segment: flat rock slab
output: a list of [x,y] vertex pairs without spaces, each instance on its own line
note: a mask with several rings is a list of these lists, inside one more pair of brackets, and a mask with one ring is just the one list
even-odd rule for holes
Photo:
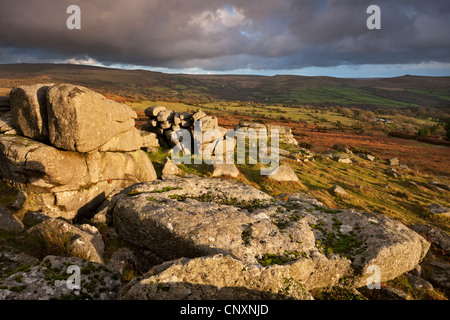
[[131,282],[123,291],[121,299],[126,300],[255,300],[293,299],[304,300],[313,300],[311,294],[299,283],[292,278],[287,269],[280,267],[275,267],[271,269],[263,268],[253,265],[246,264],[229,256],[217,255],[192,259],[184,258],[168,262],[154,268],[140,280]]
[[353,287],[366,286],[365,280],[371,275],[365,273],[373,264],[380,269],[382,283],[414,268],[426,254],[430,244],[423,238],[402,224],[384,216],[348,210],[335,210],[303,202],[298,198],[294,201],[285,202],[281,201],[275,202],[271,197],[251,187],[218,179],[196,178],[180,178],[172,180],[140,184],[127,188],[112,200],[110,208],[113,212],[115,226],[119,235],[127,241],[151,251],[166,261],[184,257],[191,258],[219,254],[229,255],[240,261],[270,268],[276,265],[281,265],[288,270],[295,280],[300,281],[306,289],[310,289],[335,285],[344,277],[351,279]]
[[[47,256],[39,263],[27,264],[12,272],[6,277],[0,278],[0,300],[60,300],[64,299],[69,300],[112,300],[116,299],[121,288],[121,277],[119,273],[103,265],[76,258],[70,258],[51,256]],[[66,281],[75,273],[72,271],[68,272],[70,266],[79,268],[80,274],[80,289],[70,289]]]

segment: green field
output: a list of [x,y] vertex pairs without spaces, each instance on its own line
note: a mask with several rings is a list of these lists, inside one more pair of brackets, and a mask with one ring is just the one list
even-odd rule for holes
[[269,105],[264,106],[259,105],[253,106],[245,103],[229,102],[221,102],[201,104],[197,106],[187,105],[182,103],[159,101],[144,101],[137,103],[126,103],[135,110],[144,110],[150,106],[161,105],[169,109],[179,112],[189,111],[190,112],[195,111],[198,107],[210,114],[224,116],[227,114],[244,114],[255,117],[262,116],[266,118],[277,120],[283,117],[291,121],[303,121],[312,123],[319,122],[324,126],[334,125],[338,120],[342,125],[351,126],[357,123],[357,120],[344,116],[336,112],[324,109],[319,111],[298,107],[288,107]]
[[[328,105],[351,106],[374,106],[394,108],[398,108],[412,106],[419,106],[419,104],[413,103],[409,103],[399,100],[386,98],[372,93],[366,89],[346,87],[313,87],[309,88],[301,88],[292,90],[286,93],[274,96],[267,92],[259,92],[255,93],[255,97],[264,98],[273,103],[283,103],[287,101],[295,104],[308,105]],[[432,95],[442,99],[443,96]]]
[[125,70],[72,65],[44,64],[16,64],[12,65],[0,65],[0,89],[7,91],[14,86],[41,82],[43,81],[57,83],[66,82],[85,86],[104,94],[112,94],[124,97],[133,101],[158,100],[199,104],[203,104],[218,101],[232,102],[236,101],[249,102],[271,105],[278,103],[288,105],[338,106],[373,108],[401,108],[422,106],[448,109],[450,101],[450,77],[432,77],[406,76],[393,78],[351,79],[327,77],[312,77],[288,75],[272,76],[240,75],[202,75],[168,74],[139,70]]

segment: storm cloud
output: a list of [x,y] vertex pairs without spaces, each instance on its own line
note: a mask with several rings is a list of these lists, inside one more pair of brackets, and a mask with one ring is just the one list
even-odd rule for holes
[[[269,70],[296,69],[313,66],[322,67],[369,64],[408,64],[432,62],[448,63],[450,55],[450,2],[446,0],[423,1],[419,0],[379,1],[351,0],[324,0],[320,1],[302,0],[151,0],[87,0],[83,1],[49,0],[0,0],[0,63],[70,61],[98,61],[104,64],[128,64],[180,69],[185,68],[199,68],[205,70],[225,71],[238,69]],[[381,7],[381,30],[368,30],[366,26],[367,15],[366,10],[371,3]],[[67,7],[74,4],[81,8],[81,30],[67,30]]]

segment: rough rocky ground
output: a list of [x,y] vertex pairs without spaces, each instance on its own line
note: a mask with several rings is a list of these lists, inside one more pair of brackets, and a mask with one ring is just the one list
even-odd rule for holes
[[[0,233],[0,299],[355,299],[447,299],[449,290],[450,262],[448,258],[447,206],[448,184],[441,178],[429,182],[400,162],[385,164],[376,157],[350,148],[319,154],[291,145],[280,152],[282,163],[280,177],[260,178],[259,168],[243,165],[224,168],[202,165],[177,167],[166,159],[168,153],[149,144],[148,155],[139,149],[140,143],[128,150],[126,141],[133,140],[135,130],[130,125],[135,115],[128,109],[125,115],[118,111],[111,121],[120,123],[92,145],[80,132],[97,130],[86,113],[67,124],[56,103],[62,97],[72,96],[76,99],[66,108],[84,111],[83,98],[90,103],[111,104],[97,94],[72,86],[53,86],[47,95],[54,117],[47,130],[39,109],[42,103],[39,93],[42,87],[28,88],[15,98],[16,107],[26,96],[38,94],[38,99],[30,99],[25,105],[33,116],[29,119],[22,113],[11,118],[2,116],[0,146],[3,178],[22,191],[18,192],[2,182],[0,188]],[[68,289],[71,268],[80,268],[81,289]],[[366,211],[360,203],[369,203],[367,194],[375,191],[385,196]],[[392,212],[380,213],[383,204],[401,198],[405,200]],[[377,273],[382,288],[373,290],[366,287]],[[67,137],[58,136],[50,126],[66,126]],[[351,183],[351,178],[362,176],[367,180],[361,185]],[[331,176],[341,179],[329,185],[320,178]],[[421,190],[412,195],[391,186]],[[52,194],[47,205],[43,207],[42,192]],[[420,211],[430,198],[438,203],[426,204],[426,216]],[[77,209],[95,199],[81,214]],[[154,160],[160,155],[166,166]],[[99,125],[107,120],[98,115]],[[163,179],[153,181],[157,173]],[[25,133],[28,137],[16,136]]]

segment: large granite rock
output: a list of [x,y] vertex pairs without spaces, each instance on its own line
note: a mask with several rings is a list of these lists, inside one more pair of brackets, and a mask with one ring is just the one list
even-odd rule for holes
[[294,280],[287,269],[280,267],[276,267],[269,269],[242,262],[229,256],[215,255],[193,259],[182,258],[178,260],[168,262],[153,268],[140,280],[132,281],[122,292],[121,299],[126,300],[250,300],[264,299],[266,300],[281,299],[313,300],[311,294],[298,282]]
[[95,152],[87,154],[60,150],[46,144],[20,136],[14,136],[0,135],[0,176],[7,181],[17,189],[36,194],[38,203],[54,212],[54,216],[62,216],[69,219],[74,218],[78,213],[83,214],[88,212],[100,204],[110,192],[117,188],[122,188],[140,182],[156,180],[156,173],[152,164],[144,151],[124,152]]
[[145,183],[132,186],[119,193],[111,203],[110,208],[114,216],[114,223],[118,233],[124,240],[151,251],[165,261],[183,257],[190,258],[219,254],[229,255],[242,262],[270,268],[280,265],[308,290],[337,284],[344,278],[354,287],[364,286],[371,273],[365,273],[374,265],[380,269],[381,282],[390,280],[414,268],[425,255],[430,244],[416,233],[403,225],[385,216],[348,210],[333,210],[303,202],[297,198],[288,202],[274,202],[271,197],[251,187],[235,182],[217,179],[197,178],[180,178],[161,182]]
[[417,225],[413,225],[409,227],[420,234],[423,234],[434,244],[446,252],[447,256],[448,255],[450,254],[450,235],[444,231],[436,227],[429,225],[423,225],[419,224]]
[[47,101],[47,93],[49,89],[53,84],[34,84],[36,85],[14,87],[10,92],[11,100],[11,111],[13,119],[13,125],[23,133],[23,135],[32,139],[44,141],[49,139],[48,124]]
[[[128,134],[124,134],[134,128],[135,124],[136,113],[128,106],[107,99],[102,95],[83,87],[66,84],[52,86],[47,93],[49,134],[51,144],[61,149],[84,153],[96,150],[107,144],[102,151],[118,151],[116,147],[112,147],[108,142],[114,137],[115,141],[114,145],[134,145],[134,141],[130,140],[130,135],[136,136],[135,131]],[[131,151],[128,148],[120,151]]]

